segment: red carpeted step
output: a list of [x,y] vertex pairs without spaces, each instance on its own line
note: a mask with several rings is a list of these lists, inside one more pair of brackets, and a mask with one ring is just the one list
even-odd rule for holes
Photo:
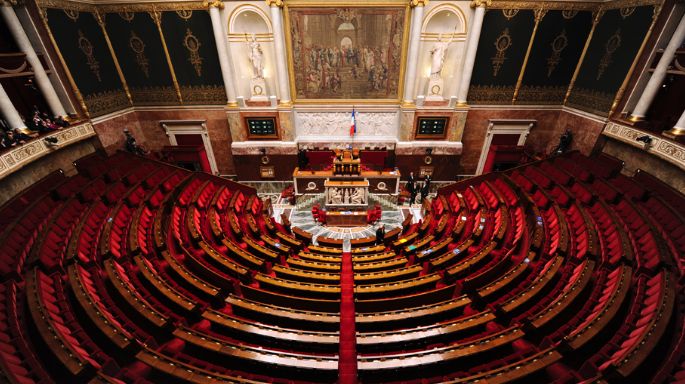
[[338,383],[343,384],[353,384],[357,382],[357,364],[355,322],[354,295],[354,279],[351,254],[348,252],[342,253],[341,280],[341,293],[340,326],[339,367],[339,378]]

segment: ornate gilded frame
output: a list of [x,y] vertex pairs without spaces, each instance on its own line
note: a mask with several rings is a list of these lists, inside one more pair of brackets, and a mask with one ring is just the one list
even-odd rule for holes
[[308,0],[293,0],[284,2],[284,30],[289,32],[291,27],[290,12],[290,8],[336,8],[340,7],[353,8],[390,7],[404,8],[404,26],[402,34],[402,47],[400,59],[399,79],[397,97],[390,99],[298,99],[296,89],[293,56],[293,51],[291,39],[286,38],[286,48],[288,59],[288,73],[291,98],[295,104],[400,104],[402,95],[403,95],[410,24],[410,2],[398,0],[375,0],[371,1],[357,0],[340,1]]

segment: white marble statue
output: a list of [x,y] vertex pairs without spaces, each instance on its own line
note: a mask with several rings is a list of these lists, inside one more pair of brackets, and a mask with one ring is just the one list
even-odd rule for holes
[[351,195],[351,202],[352,204],[359,205],[364,203],[364,195],[361,188],[355,188]]
[[330,188],[329,191],[329,204],[342,204],[343,200],[342,194],[340,192],[337,188]]
[[263,70],[264,66],[263,61],[263,52],[260,44],[257,41],[255,33],[251,34],[251,39],[247,42],[249,50],[249,58],[252,65],[253,73],[254,78],[263,78]]
[[448,41],[442,41],[442,34],[439,34],[438,41],[430,52],[432,57],[431,68],[431,77],[440,77],[441,73],[444,63],[445,56],[449,46],[454,38],[453,34]]

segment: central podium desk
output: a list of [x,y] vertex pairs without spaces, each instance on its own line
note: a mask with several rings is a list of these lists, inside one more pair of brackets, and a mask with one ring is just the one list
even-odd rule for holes
[[366,211],[330,211],[326,213],[326,226],[351,227],[356,227],[363,226],[367,225],[367,215]]

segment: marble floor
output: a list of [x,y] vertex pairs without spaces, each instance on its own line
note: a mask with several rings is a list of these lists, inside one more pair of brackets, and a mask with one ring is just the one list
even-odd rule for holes
[[392,197],[384,195],[369,195],[370,206],[381,205],[382,215],[380,220],[372,225],[367,225],[359,227],[339,227],[323,225],[314,221],[310,210],[315,204],[324,205],[324,198],[323,194],[304,195],[299,197],[296,205],[291,205],[285,200],[280,197],[280,193],[265,192],[257,194],[264,199],[271,199],[273,204],[273,215],[277,222],[281,222],[281,213],[289,218],[292,227],[298,227],[312,234],[314,243],[316,244],[316,238],[320,236],[346,240],[375,236],[375,232],[379,225],[384,224],[387,232],[401,225],[407,215],[412,214],[414,223],[418,222],[422,217],[420,204],[398,206]]

